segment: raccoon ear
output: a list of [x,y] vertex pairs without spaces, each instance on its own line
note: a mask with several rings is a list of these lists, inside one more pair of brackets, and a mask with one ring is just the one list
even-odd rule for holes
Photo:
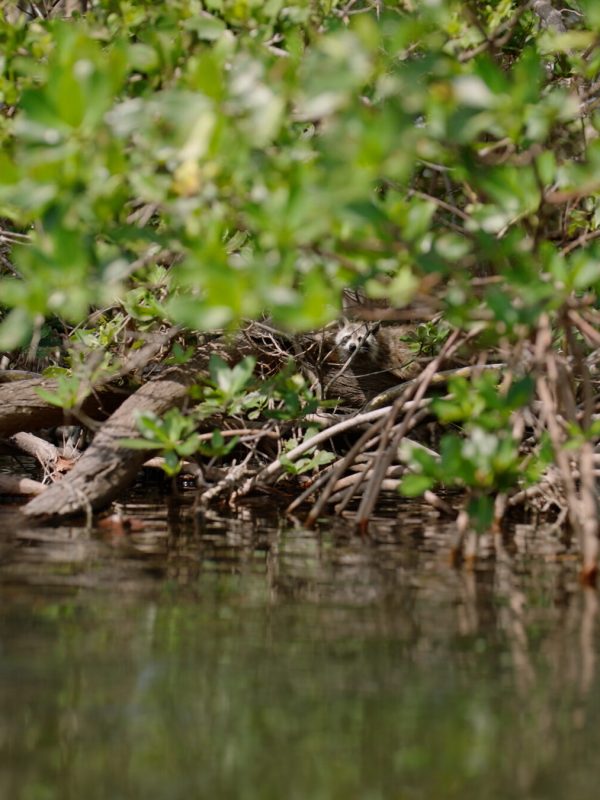
[[350,320],[347,317],[343,316],[342,316],[340,320],[340,327],[344,327],[350,324]]

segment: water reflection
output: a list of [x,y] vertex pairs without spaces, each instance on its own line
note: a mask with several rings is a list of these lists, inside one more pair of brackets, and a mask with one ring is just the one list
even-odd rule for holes
[[14,508],[0,506],[0,524],[5,532],[0,549],[0,797],[125,798],[233,797],[238,798],[451,798],[476,793],[486,797],[563,798],[596,796],[595,754],[600,743],[597,594],[578,585],[578,559],[570,543],[549,528],[517,525],[509,535],[483,539],[475,571],[451,567],[452,528],[417,504],[391,505],[364,540],[355,536],[342,518],[324,522],[318,532],[256,509],[196,514],[187,498],[150,503],[139,497],[123,513],[135,516],[135,526],[31,528],[16,524]]

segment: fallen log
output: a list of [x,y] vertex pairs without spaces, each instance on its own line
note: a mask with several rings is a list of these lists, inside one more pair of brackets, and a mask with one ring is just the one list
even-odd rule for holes
[[23,432],[12,435],[3,444],[14,451],[23,453],[36,459],[44,470],[52,471],[59,459],[60,455],[58,448],[49,442],[29,432]]
[[145,384],[126,400],[121,405],[104,424],[71,472],[61,481],[52,485],[46,492],[28,503],[21,512],[29,518],[48,519],[86,513],[103,508],[124,491],[134,480],[139,470],[148,456],[148,451],[128,449],[120,445],[120,440],[127,438],[141,438],[136,425],[137,415],[141,412],[152,412],[159,415],[165,413],[169,408],[182,405],[186,398],[189,385],[193,382],[194,371],[178,369],[158,380]]
[[39,495],[47,489],[45,485],[38,481],[26,477],[16,476],[4,474],[0,474],[0,494],[9,495]]
[[[38,392],[39,388],[48,392],[55,392],[58,387],[57,381],[52,379],[36,378],[0,384],[0,436],[7,437],[23,431],[33,431],[62,425],[77,419],[77,410],[70,412],[43,399]],[[86,397],[79,409],[88,417],[95,420],[104,420],[122,402],[125,392],[109,385]]]

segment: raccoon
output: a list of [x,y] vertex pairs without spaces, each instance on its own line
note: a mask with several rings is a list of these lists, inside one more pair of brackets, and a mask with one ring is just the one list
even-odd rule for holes
[[335,336],[335,343],[340,359],[345,361],[358,351],[362,355],[376,362],[379,352],[379,343],[377,337],[378,326],[361,321],[355,321],[343,320],[340,328]]
[[377,371],[391,373],[397,377],[404,379],[416,376],[421,368],[414,352],[404,338],[412,330],[411,326],[394,325],[382,326],[378,323],[370,323],[362,321],[351,321],[344,319],[334,339],[338,362],[344,363],[352,356],[352,369],[363,373]]

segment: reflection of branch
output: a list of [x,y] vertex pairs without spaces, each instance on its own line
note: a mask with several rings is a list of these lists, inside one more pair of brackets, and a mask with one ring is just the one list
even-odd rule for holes
[[461,636],[472,636],[476,635],[479,629],[479,617],[477,607],[477,589],[476,576],[474,570],[467,570],[460,573],[460,599],[457,605],[458,626]]
[[506,634],[510,645],[517,684],[522,693],[526,693],[535,682],[535,674],[530,660],[526,628],[524,622],[524,609],[526,605],[526,599],[524,593],[515,586],[515,577],[511,557],[504,547],[501,535],[497,534],[494,538],[496,554],[495,585],[498,596],[506,598],[507,604],[499,608],[499,622]]
[[595,635],[596,621],[598,613],[598,600],[595,588],[589,586],[584,588],[583,593],[584,603],[582,613],[580,635],[581,657],[581,682],[580,686],[582,694],[587,694],[593,682],[595,673],[596,657]]

